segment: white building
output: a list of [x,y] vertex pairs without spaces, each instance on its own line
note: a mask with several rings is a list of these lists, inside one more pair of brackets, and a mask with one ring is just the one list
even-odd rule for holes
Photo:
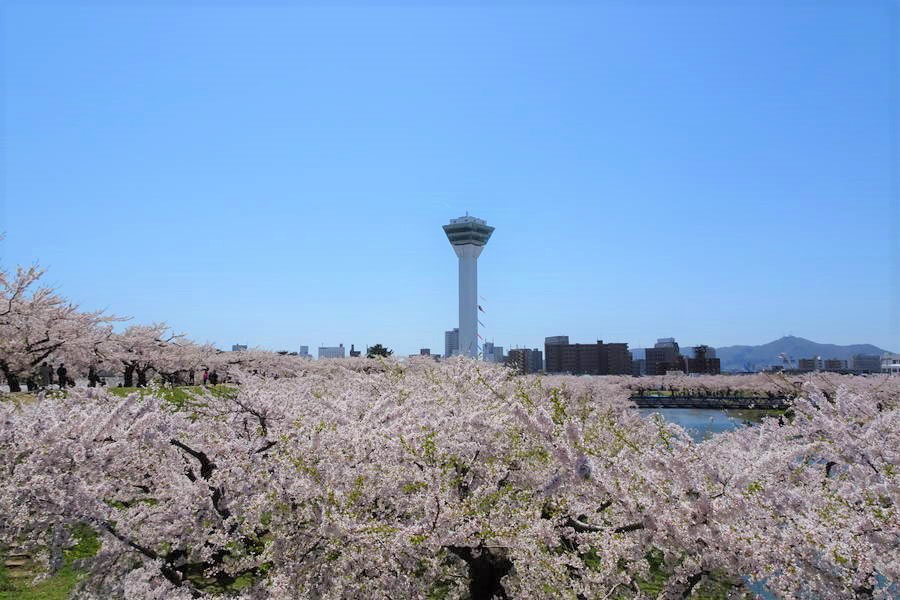
[[342,343],[337,347],[328,347],[320,346],[318,349],[318,359],[327,358],[345,358],[345,349]]
[[477,260],[494,230],[484,220],[466,215],[466,216],[451,220],[449,224],[442,226],[458,258],[459,278],[459,338],[458,343],[459,353],[466,356],[475,357],[478,353],[478,321]]
[[882,373],[886,373],[892,375],[900,375],[900,354],[886,353],[882,357],[881,361]]

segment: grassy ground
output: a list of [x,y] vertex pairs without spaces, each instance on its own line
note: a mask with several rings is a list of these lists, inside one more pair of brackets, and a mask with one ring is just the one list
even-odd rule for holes
[[72,532],[76,543],[65,551],[63,566],[56,574],[33,584],[27,578],[12,577],[13,573],[8,572],[0,556],[0,600],[67,600],[84,573],[77,567],[76,561],[85,558],[95,555],[101,545],[95,533],[87,527],[82,527]]
[[[157,395],[178,407],[181,408],[191,403],[194,399],[193,394],[202,394],[204,389],[216,397],[231,397],[237,394],[238,388],[232,385],[221,384],[217,385],[199,386],[187,386],[158,388]],[[126,387],[113,387],[106,390],[114,395],[124,397],[135,392],[143,395],[150,392],[149,388]]]
[[[181,386],[173,387],[158,388],[158,395],[180,408],[186,405],[192,399],[192,394],[201,394],[204,388],[203,386]],[[35,394],[30,392],[0,393],[0,401],[6,401],[21,404],[33,402],[36,398]],[[206,390],[216,397],[228,397],[236,394],[238,389],[236,386],[223,384],[205,386]],[[110,387],[108,388],[101,388],[114,395],[124,397],[134,392],[144,395],[150,392],[150,388],[126,387]],[[57,394],[61,392],[57,390],[49,393]]]
[[[89,528],[81,527],[72,533],[76,543],[65,551],[63,567],[54,575],[34,584],[29,583],[30,579],[24,579],[20,577],[10,577],[3,564],[2,556],[0,556],[0,600],[68,600],[84,573],[78,567],[77,560],[94,556],[99,548],[100,544],[96,534]],[[718,574],[704,580],[697,588],[692,597],[698,600],[723,600],[729,597],[750,598],[751,594],[742,586],[735,587],[735,582],[728,578]],[[666,578],[660,559],[650,555],[651,574],[648,580],[640,582],[639,586],[644,593],[653,596],[658,595]],[[237,590],[251,582],[249,580],[236,582],[232,590]],[[613,596],[618,600],[626,600],[632,596],[626,592]],[[214,589],[210,588],[206,591],[226,595],[229,590]],[[429,598],[443,598],[439,590]],[[194,583],[203,584],[202,578],[198,578]]]

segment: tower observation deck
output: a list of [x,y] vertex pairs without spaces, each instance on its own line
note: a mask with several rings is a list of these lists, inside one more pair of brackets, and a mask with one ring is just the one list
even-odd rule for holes
[[452,220],[443,228],[459,260],[459,353],[471,357],[478,356],[478,325],[477,260],[494,230],[484,220],[466,215]]

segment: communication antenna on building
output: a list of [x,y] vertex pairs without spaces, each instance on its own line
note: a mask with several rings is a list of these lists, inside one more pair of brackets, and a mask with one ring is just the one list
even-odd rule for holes
[[[476,320],[478,324],[482,327],[486,327],[482,321],[476,316]],[[483,343],[479,348],[479,352],[481,353],[481,357],[484,358]],[[486,312],[479,303],[477,306],[481,312],[486,314]],[[484,342],[484,338],[479,334],[476,333],[477,337]],[[484,297],[479,295],[479,298],[483,301],[487,302]]]

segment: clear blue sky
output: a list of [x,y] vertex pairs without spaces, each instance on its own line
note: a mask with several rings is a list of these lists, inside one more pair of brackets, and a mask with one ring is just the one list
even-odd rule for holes
[[897,3],[889,1],[806,2],[498,3],[492,5],[269,3],[84,3],[6,3],[2,10],[3,177],[0,256],[6,266],[38,260],[49,269],[47,280],[85,308],[101,308],[145,322],[164,320],[195,339],[296,350],[300,346],[385,343],[402,354],[443,347],[443,332],[457,323],[456,259],[440,225],[468,210],[498,228],[478,263],[486,338],[504,346],[541,345],[545,335],[568,334],[573,341],[624,341],[640,348],[668,335],[684,343],[755,344],[792,334],[830,343],[871,343],[900,351],[898,302]]

